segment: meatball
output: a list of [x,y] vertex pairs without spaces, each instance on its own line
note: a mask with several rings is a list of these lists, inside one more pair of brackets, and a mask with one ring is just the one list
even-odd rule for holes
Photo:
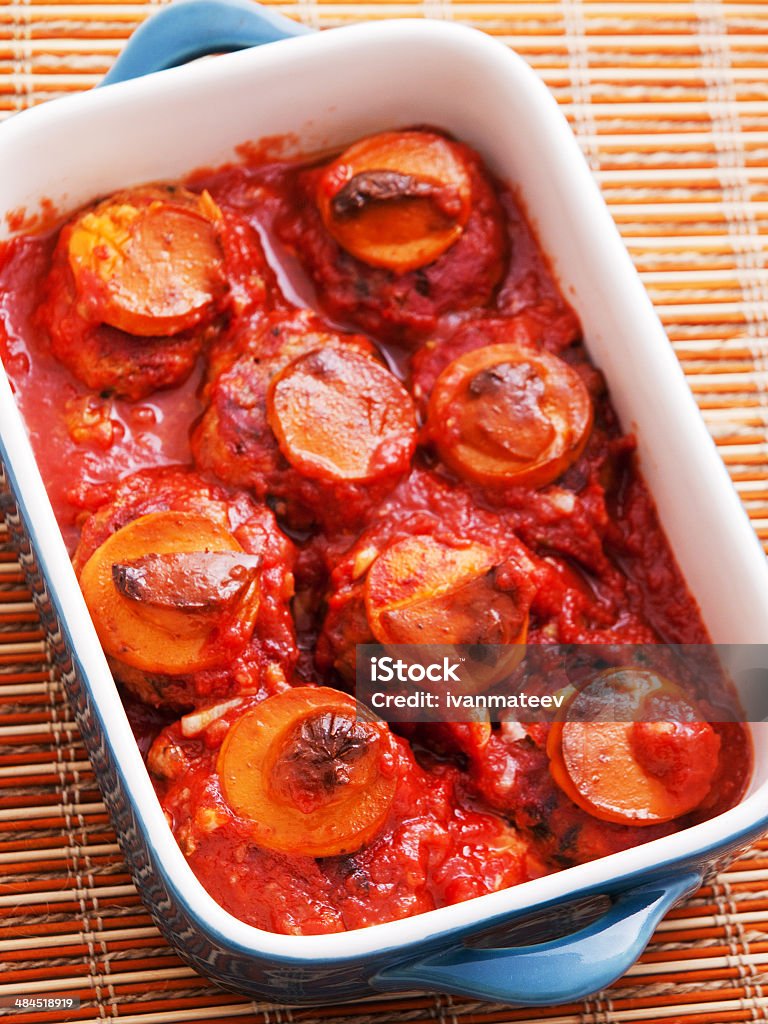
[[207,193],[198,196],[179,186],[147,186],[115,195],[79,213],[61,229],[37,318],[49,336],[52,354],[92,390],[130,400],[143,399],[157,390],[177,386],[191,373],[200,354],[221,329],[231,305],[238,302],[241,251],[245,243],[252,266],[247,273],[252,302],[264,303],[268,274],[257,235],[231,215],[222,213]]
[[298,656],[289,604],[293,591],[294,546],[280,531],[271,512],[244,494],[210,483],[182,466],[136,472],[116,485],[110,499],[85,521],[73,562],[116,679],[148,704],[184,708],[241,693],[257,692],[290,674]]
[[[348,681],[355,680],[357,644],[388,644],[505,645],[503,661],[477,672],[477,684],[484,689],[512,671],[520,658],[527,635],[531,602],[535,594],[536,563],[525,549],[494,515],[477,510],[471,522],[459,514],[449,520],[440,515],[440,496],[446,494],[428,473],[416,473],[409,494],[396,496],[381,512],[377,520],[335,565],[327,598],[327,614],[317,643],[317,664],[321,672],[335,671]],[[454,506],[460,505],[460,497],[453,492]]]
[[470,789],[487,806],[508,817],[526,834],[535,839],[536,847],[547,862],[562,867],[589,861],[677,831],[681,826],[679,821],[643,826],[624,825],[595,818],[571,801],[554,781],[549,769],[549,759],[546,752],[546,736],[550,726],[544,723],[527,727],[516,724],[493,735],[481,751],[475,751],[470,768]]
[[207,407],[190,440],[196,463],[227,482],[251,489],[259,498],[268,497],[279,516],[295,527],[306,527],[318,521],[327,526],[335,524],[342,528],[361,519],[407,472],[416,443],[416,420],[411,397],[382,363],[372,345],[362,336],[337,334],[320,325],[312,315],[302,311],[289,316],[275,313],[236,344],[229,341],[216,348],[213,365],[218,372],[206,385]]
[[[349,852],[318,857],[306,852],[285,853],[274,847],[301,841],[301,837],[285,831],[290,818],[280,805],[269,818],[250,819],[248,808],[235,810],[228,800],[227,778],[231,777],[229,750],[236,735],[254,715],[264,725],[266,704],[292,704],[292,691],[284,689],[262,702],[259,697],[245,697],[184,718],[161,732],[150,751],[148,765],[155,778],[161,803],[179,844],[201,882],[220,905],[257,927],[294,935],[336,932],[403,918],[522,882],[546,872],[530,843],[495,814],[470,808],[463,800],[461,772],[446,764],[427,771],[417,763],[409,746],[378,723],[386,747],[387,809],[375,832]],[[314,744],[303,759],[295,748],[297,735],[284,727],[275,741],[262,736],[281,782],[274,790],[290,805],[291,798],[316,801],[304,775],[297,790],[284,787],[283,769],[298,764],[324,780],[332,770],[335,788],[342,791],[347,783],[338,751]],[[350,771],[359,763],[360,750],[347,744]],[[287,742],[291,747],[272,757],[271,744]],[[311,687],[322,702],[335,691]],[[323,820],[326,825],[333,816],[333,797]],[[283,718],[273,718],[280,727],[286,726]]]
[[[328,179],[338,177],[336,170],[347,166],[344,153],[329,169],[326,165],[296,172],[290,202],[277,222],[277,232],[283,243],[296,253],[316,288],[318,300],[324,311],[336,321],[361,329],[382,340],[409,346],[418,345],[433,331],[441,314],[485,306],[490,302],[504,271],[507,246],[503,213],[491,181],[478,156],[468,147],[425,132],[430,141],[438,138],[453,151],[468,180],[468,212],[466,221],[448,248],[426,264],[402,271],[364,261],[343,248],[325,225],[320,207]],[[394,203],[377,200],[389,217]],[[404,196],[403,200],[412,210],[414,197]],[[414,181],[415,174],[392,176]],[[394,137],[418,133],[391,133]],[[382,196],[369,188],[367,195]]]

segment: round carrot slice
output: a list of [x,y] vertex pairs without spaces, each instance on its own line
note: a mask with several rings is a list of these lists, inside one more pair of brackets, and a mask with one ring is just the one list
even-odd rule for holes
[[237,815],[251,822],[255,841],[264,847],[286,853],[315,857],[333,856],[357,851],[379,831],[393,802],[397,781],[394,753],[387,727],[347,694],[323,687],[304,686],[288,690],[266,699],[240,717],[230,729],[218,755],[217,768],[224,798]]
[[362,483],[405,472],[416,445],[416,422],[413,402],[398,380],[377,360],[357,350],[326,346],[295,360],[272,380],[267,399],[267,413],[270,426],[286,459],[303,475],[331,482],[341,481]]
[[235,647],[242,648],[252,633],[259,604],[259,558],[244,552],[233,535],[201,514],[167,511],[140,516],[110,536],[94,553],[82,569],[80,585],[105,652],[118,661],[147,672],[178,675],[227,663]]
[[[709,723],[696,720],[696,710],[680,687],[648,670],[614,669],[604,673],[574,697],[569,706],[566,719],[552,723],[546,744],[552,777],[571,800],[594,817],[621,824],[640,826],[662,823],[689,813],[705,799],[717,771],[720,739]],[[625,720],[593,720],[611,715]]]
[[201,197],[179,189],[165,191],[157,187],[118,194],[81,215],[72,226],[68,243],[68,256],[80,303],[107,324],[137,336],[172,336],[195,326],[207,316],[224,289],[222,255],[217,234],[218,208],[205,192]]
[[444,137],[431,132],[406,131],[384,133],[361,140],[350,147],[326,168],[318,183],[317,202],[325,227],[342,248],[363,262],[402,274],[433,262],[460,237],[471,210],[471,181],[468,168],[460,150]]
[[593,413],[590,396],[579,374],[556,356],[511,344],[497,344],[476,349],[456,359],[439,376],[429,402],[427,432],[443,461],[460,476],[487,486],[510,484],[540,487],[556,479],[581,455],[592,427]]
[[497,589],[494,570],[500,561],[489,547],[475,542],[463,547],[450,547],[429,536],[413,536],[399,541],[387,548],[370,567],[365,584],[365,603],[368,622],[376,640],[383,644],[504,645],[501,650],[496,649],[497,660],[482,660],[469,666],[466,675],[473,688],[486,688],[511,672],[523,657],[528,624],[528,602],[514,592]]

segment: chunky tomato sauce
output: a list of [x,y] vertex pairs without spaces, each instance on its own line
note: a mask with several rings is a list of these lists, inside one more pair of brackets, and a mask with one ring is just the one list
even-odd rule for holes
[[[660,729],[638,722],[619,736],[634,769],[661,792],[658,820],[626,811],[614,791],[591,792],[564,731],[561,744],[546,724],[402,726],[398,732],[348,724],[343,693],[353,691],[356,644],[410,640],[416,627],[460,642],[594,644],[707,644],[707,633],[674,560],[635,462],[633,439],[621,432],[601,375],[589,361],[576,319],[557,289],[511,189],[492,180],[473,151],[433,135],[429,146],[460,179],[457,195],[424,182],[416,137],[400,147],[404,172],[371,170],[368,146],[356,176],[343,161],[315,166],[257,159],[191,176],[184,189],[120,194],[51,234],[19,237],[0,247],[0,348],[54,508],[171,827],[200,880],[223,907],[252,924],[281,932],[316,933],[360,927],[457,902],[679,830],[737,803],[752,771],[745,727],[732,723]],[[178,289],[140,302],[124,262],[124,244],[171,244],[169,202],[191,248],[214,254],[214,269],[186,261]],[[368,259],[364,216],[387,201],[402,204],[405,227],[433,231],[428,266],[416,266],[397,233]],[[284,747],[258,769],[277,782],[242,783],[249,769],[234,736],[267,736],[279,726]],[[341,693],[335,706],[310,712],[311,691],[295,726],[286,692],[320,685]],[[360,819],[352,838],[341,831],[332,808],[359,786]],[[157,638],[160,628],[192,652],[182,669]],[[542,397],[571,407],[555,438]],[[155,540],[134,559],[135,523]],[[191,566],[176,554],[202,550],[210,557]],[[187,531],[186,548],[175,549],[172,533]],[[128,605],[137,635],[123,636]],[[522,440],[508,441],[508,424],[519,424]],[[122,537],[121,555],[101,555]],[[676,690],[665,690],[674,717]],[[311,818],[311,839],[298,835]],[[699,787],[694,807],[684,793]]]

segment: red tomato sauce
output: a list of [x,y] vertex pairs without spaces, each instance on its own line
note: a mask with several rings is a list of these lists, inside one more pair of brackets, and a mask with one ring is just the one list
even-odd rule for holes
[[[451,361],[484,345],[513,341],[557,354],[577,372],[594,406],[594,425],[583,452],[556,481],[539,489],[509,486],[493,491],[461,480],[442,463],[428,442],[418,449],[410,473],[386,480],[386,487],[319,487],[283,465],[263,487],[258,480],[228,482],[229,491],[250,487],[248,501],[261,500],[279,478],[275,508],[280,525],[295,546],[293,625],[275,603],[269,609],[289,669],[298,656],[297,681],[347,688],[356,643],[370,642],[360,569],[366,558],[403,539],[426,536],[437,544],[473,540],[499,556],[498,587],[520,585],[531,595],[529,643],[708,643],[708,636],[659,524],[653,502],[634,463],[634,440],[622,434],[600,374],[589,361],[575,316],[561,296],[511,189],[489,181],[473,163],[477,203],[465,239],[424,272],[413,271],[394,282],[383,272],[353,267],[327,233],[310,197],[318,169],[246,155],[242,164],[195,173],[185,184],[194,191],[206,189],[224,213],[225,263],[232,297],[217,336],[185,382],[134,403],[90,390],[53,356],[40,307],[55,308],[57,282],[48,278],[58,234],[22,236],[0,246],[0,349],[66,544],[74,552],[89,514],[102,509],[86,528],[87,553],[118,525],[115,508],[130,506],[136,516],[185,499],[131,496],[117,482],[140,469],[191,465],[201,446],[189,440],[212,394],[205,370],[230,367],[254,337],[267,337],[273,318],[309,307],[321,329],[363,331],[411,393],[422,425],[436,379]],[[565,795],[548,772],[547,725],[503,726],[488,736],[467,725],[403,727],[396,738],[397,795],[378,835],[356,852],[317,858],[262,849],[223,797],[215,766],[223,738],[243,708],[221,706],[204,722],[125,698],[143,754],[148,754],[160,799],[179,843],[206,888],[228,911],[259,927],[290,933],[321,933],[365,926],[454,903],[679,830],[731,807],[744,793],[751,771],[750,737],[738,723],[716,725],[720,754],[710,794],[694,812],[673,821],[642,828],[594,818]],[[674,774],[675,749],[647,740],[646,760]],[[260,680],[244,698],[245,707],[285,688],[285,679]],[[232,698],[227,688],[203,680],[197,687],[214,701]],[[219,501],[222,483],[209,463],[201,472]],[[482,279],[476,290],[463,286],[479,265]],[[284,341],[273,332],[273,358]],[[221,405],[238,398],[237,384]]]

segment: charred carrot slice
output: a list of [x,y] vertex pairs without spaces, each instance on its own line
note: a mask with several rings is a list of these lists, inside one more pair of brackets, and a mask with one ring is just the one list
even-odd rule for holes
[[202,552],[149,554],[124,563],[115,563],[112,567],[113,580],[117,588],[124,596],[151,606],[201,611],[225,605],[238,595],[254,579],[260,563],[259,557],[238,551]]
[[233,646],[241,648],[252,633],[259,604],[259,559],[245,552],[227,529],[196,513],[167,511],[152,513],[133,520],[109,537],[94,553],[81,571],[80,585],[105,652],[122,663],[147,672],[177,675],[226,663],[233,655]]
[[593,420],[592,402],[581,378],[572,367],[548,352],[535,352],[513,344],[498,344],[476,349],[456,359],[439,376],[429,403],[426,432],[442,459],[457,475],[487,486],[512,485],[540,487],[558,478],[579,456],[587,443]]
[[397,782],[396,763],[391,738],[386,726],[345,694],[327,687],[295,687],[265,700],[239,718],[229,731],[219,753],[217,767],[225,800],[237,815],[250,821],[254,840],[264,847],[286,853],[316,857],[333,856],[353,852],[372,839],[385,821],[393,801]]
[[444,253],[461,235],[471,210],[471,182],[468,169],[459,149],[444,137],[431,132],[405,131],[384,133],[361,140],[350,147],[327,167],[318,184],[317,202],[325,227],[342,248],[363,262],[401,274],[431,263]]
[[198,196],[181,189],[166,192],[157,187],[118,194],[81,215],[72,226],[68,243],[68,255],[80,305],[88,315],[136,336],[172,336],[195,326],[207,315],[224,290],[222,255],[217,234],[217,222],[221,215],[209,195]]
[[[571,701],[566,718],[551,725],[547,745],[552,777],[571,800],[594,817],[621,824],[641,826],[668,822],[695,809],[707,797],[716,773],[721,740],[708,722],[696,720],[697,712],[680,686],[646,670],[614,669],[602,674]],[[598,715],[622,717],[628,720],[590,720]]]
[[295,360],[272,380],[267,399],[267,418],[285,458],[303,475],[330,482],[345,481],[361,483],[406,472],[416,444],[416,422],[413,402],[398,380],[377,360],[357,350],[326,346]]
[[500,560],[489,547],[475,542],[463,547],[452,547],[425,535],[405,538],[386,549],[371,566],[365,582],[365,602],[368,621],[375,638],[384,644],[501,645],[498,660],[473,666],[470,681],[479,689],[487,687],[513,670],[523,657],[528,625],[528,601],[515,592],[499,589],[496,584],[496,567]]

